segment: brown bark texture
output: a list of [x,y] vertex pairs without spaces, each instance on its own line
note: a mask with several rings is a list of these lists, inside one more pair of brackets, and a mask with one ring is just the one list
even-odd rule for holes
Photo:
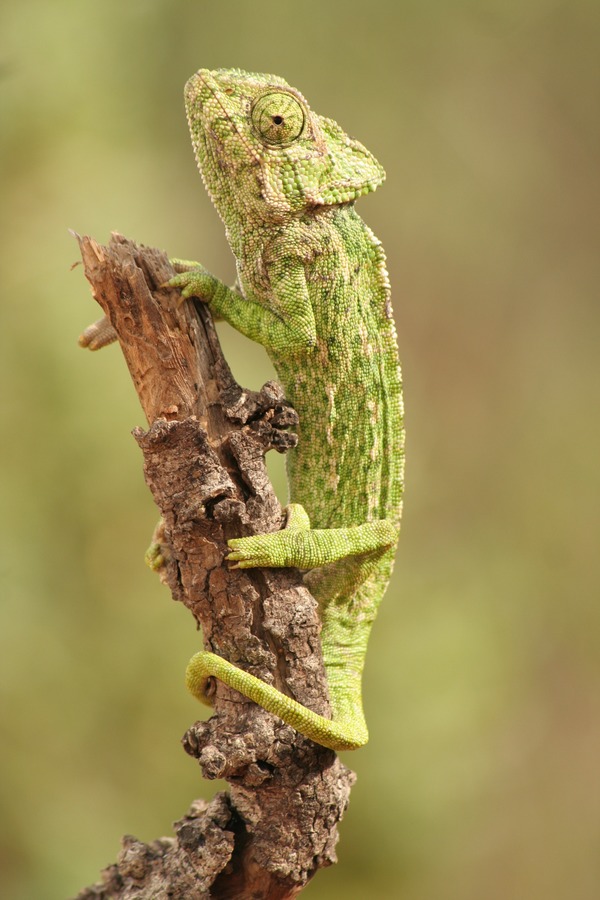
[[[85,273],[105,317],[83,333],[79,343],[95,350],[117,337],[150,427],[133,431],[143,455],[145,478],[163,519],[155,534],[164,562],[158,573],[176,599],[184,603],[202,629],[205,647],[234,662],[320,713],[328,715],[327,687],[321,656],[317,605],[296,570],[234,569],[224,559],[228,538],[276,530],[282,526],[283,514],[267,475],[263,456],[270,448],[283,452],[296,443],[291,429],[298,419],[274,381],[255,393],[237,385],[222,355],[209,310],[199,302],[182,301],[178,291],[163,286],[175,272],[164,252],[141,246],[115,233],[107,247],[78,235]],[[226,778],[231,791],[218,793],[210,802],[198,800],[174,827],[175,837],[162,837],[148,844],[126,835],[116,862],[103,871],[101,882],[81,891],[77,900],[149,898],[288,898],[296,896],[319,868],[334,863],[338,824],[346,808],[354,776],[330,750],[320,747],[217,680],[212,687],[213,717],[193,724],[182,740],[186,752],[197,759],[205,779]]]

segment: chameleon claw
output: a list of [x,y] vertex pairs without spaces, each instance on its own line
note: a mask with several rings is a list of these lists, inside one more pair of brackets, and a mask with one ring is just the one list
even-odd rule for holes
[[170,547],[165,537],[165,524],[163,519],[161,518],[155,527],[151,542],[144,555],[145,564],[153,571],[158,572],[170,561],[171,557]]
[[214,294],[217,284],[216,279],[201,266],[179,272],[172,277],[166,282],[166,287],[179,289],[183,299],[196,298],[204,302],[210,302]]
[[96,351],[110,344],[118,339],[118,335],[106,316],[103,316],[101,319],[89,325],[79,337],[78,342],[80,347],[88,349],[92,351]]
[[153,571],[158,571],[164,566],[167,561],[163,552],[163,545],[157,542],[153,542],[146,551],[144,557],[145,564]]
[[263,554],[248,552],[241,550],[237,550],[227,554],[226,559],[228,563],[234,563],[230,568],[248,568],[273,565]]
[[228,562],[236,562],[236,568],[271,567],[280,567],[282,563],[274,547],[276,547],[277,539],[281,532],[276,532],[271,534],[254,535],[242,538],[231,539],[228,543],[230,550],[226,558]]
[[183,298],[186,299],[193,295],[193,286],[190,282],[188,271],[176,274],[172,277],[161,286],[163,288],[171,288],[180,289]]

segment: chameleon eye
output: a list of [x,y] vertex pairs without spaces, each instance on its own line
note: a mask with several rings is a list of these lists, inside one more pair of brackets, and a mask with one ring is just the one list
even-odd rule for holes
[[305,113],[301,104],[290,94],[286,92],[272,92],[260,96],[253,105],[251,113],[252,124],[258,136],[267,144],[282,146],[289,145],[301,135],[304,129],[305,119]]

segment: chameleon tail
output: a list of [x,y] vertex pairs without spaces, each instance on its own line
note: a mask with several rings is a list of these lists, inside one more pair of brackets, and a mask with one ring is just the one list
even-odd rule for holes
[[354,710],[351,721],[328,719],[315,713],[273,687],[211,652],[203,651],[193,656],[188,665],[186,673],[186,684],[191,693],[203,703],[207,703],[205,688],[208,677],[216,677],[224,683],[260,705],[264,709],[279,717],[305,736],[324,746],[336,751],[359,748],[368,742],[368,731],[360,706]]

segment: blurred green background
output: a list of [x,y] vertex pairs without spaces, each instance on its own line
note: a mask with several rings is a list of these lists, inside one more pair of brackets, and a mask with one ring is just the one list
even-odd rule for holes
[[[443,900],[595,898],[600,897],[600,802],[599,285],[600,8],[595,0],[473,0],[213,2],[23,0],[3,4],[0,14],[1,279],[0,618],[2,898],[63,900],[96,879],[127,831],[147,840],[167,833],[193,797],[214,793],[178,741],[200,709],[181,687],[185,663],[201,642],[190,618],[142,563],[157,514],[142,479],[141,455],[129,432],[144,420],[117,347],[93,356],[78,349],[77,334],[99,314],[85,282],[69,227],[105,241],[112,229],[178,256],[198,258],[227,282],[235,271],[222,229],[196,173],[182,103],[183,82],[199,67],[235,67],[281,74],[304,93],[315,110],[336,119],[384,163],[389,180],[358,207],[387,249],[405,375],[408,437],[405,524],[395,576],[372,637],[364,687],[372,742],[347,760],[359,775],[339,841],[339,865],[319,875],[305,893],[310,898]],[[222,326],[224,347],[241,382],[256,388],[272,374],[262,351]],[[283,499],[282,467],[274,463]]]

